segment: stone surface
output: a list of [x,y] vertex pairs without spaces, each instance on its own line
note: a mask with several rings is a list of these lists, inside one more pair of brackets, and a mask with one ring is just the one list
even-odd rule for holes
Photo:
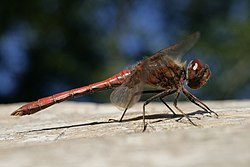
[[127,112],[122,123],[114,122],[108,122],[109,118],[119,119],[122,113],[110,104],[79,103],[67,102],[53,106],[45,110],[32,115],[20,117],[13,117],[9,116],[11,112],[18,108],[21,104],[5,104],[0,105],[0,166],[26,166],[34,166],[38,167],[43,166],[127,166],[217,166],[250,166],[250,100],[238,101],[206,101],[207,105],[219,114],[219,118],[205,113],[190,102],[179,102],[179,107],[191,116],[192,121],[196,123],[198,126],[191,125],[186,118],[177,121],[181,117],[174,117],[166,108],[162,103],[150,103],[146,109],[148,127],[145,133],[142,133],[142,103],[138,104]]

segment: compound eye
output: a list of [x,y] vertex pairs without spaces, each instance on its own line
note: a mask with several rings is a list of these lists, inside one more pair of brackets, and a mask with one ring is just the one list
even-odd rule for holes
[[191,71],[195,72],[193,71],[198,71],[202,69],[203,65],[201,61],[197,59],[193,60],[189,63],[188,68],[189,73]]
[[187,85],[191,88],[195,89],[199,88],[206,83],[211,74],[208,66],[203,64],[200,60],[196,59],[190,62],[187,69],[187,78],[186,76],[187,81]]

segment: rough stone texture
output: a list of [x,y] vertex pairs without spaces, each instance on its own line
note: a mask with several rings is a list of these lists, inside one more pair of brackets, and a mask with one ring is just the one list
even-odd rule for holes
[[81,103],[67,102],[56,105],[34,115],[19,117],[12,117],[8,115],[22,104],[16,104],[0,105],[0,166],[3,167],[26,166],[24,167],[34,166],[38,167],[43,166],[139,166],[225,166],[250,166],[250,101],[232,101],[208,101],[206,102],[213,110],[219,114],[219,118],[205,113],[191,103],[187,102],[180,102],[179,107],[183,109],[186,113],[190,113],[191,119],[199,126],[193,126],[184,118],[177,122],[180,117],[173,117],[163,104],[159,103],[150,103],[147,107],[147,121],[149,124],[145,133],[141,133],[142,127],[142,104],[140,103],[128,111],[122,123],[115,122],[111,123],[107,122],[109,118],[119,119],[122,113],[110,104]]

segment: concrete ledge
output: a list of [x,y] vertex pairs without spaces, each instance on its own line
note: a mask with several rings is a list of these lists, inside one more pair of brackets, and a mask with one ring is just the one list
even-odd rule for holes
[[164,105],[160,103],[150,103],[147,107],[147,121],[149,124],[146,133],[141,133],[142,127],[142,104],[138,104],[133,108],[128,111],[122,123],[108,123],[109,118],[119,119],[122,113],[110,104],[79,103],[69,102],[62,103],[49,108],[36,114],[22,117],[12,117],[8,115],[22,104],[16,104],[0,105],[0,166],[82,166],[86,165],[93,166],[159,166],[249,166],[250,162],[250,100],[240,101],[231,100],[233,101],[207,101],[206,104],[212,109],[219,114],[219,119],[213,116],[205,113],[191,103],[187,102],[179,102],[179,106],[185,113],[189,113],[193,121],[199,126],[193,126],[184,118],[179,121],[175,121],[181,117],[173,117]]

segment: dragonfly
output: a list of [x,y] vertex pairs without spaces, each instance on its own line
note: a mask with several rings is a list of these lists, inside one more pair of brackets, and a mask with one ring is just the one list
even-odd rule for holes
[[[165,102],[163,98],[171,94],[175,94],[173,105],[183,116],[189,120],[191,124],[196,125],[187,114],[184,113],[177,105],[178,99],[181,92],[187,97],[187,99],[210,114],[214,114],[218,117],[217,113],[213,111],[204,103],[185,88],[185,84],[192,89],[197,89],[206,84],[211,75],[210,69],[208,65],[203,63],[198,59],[191,60],[186,68],[186,62],[181,61],[182,57],[194,46],[200,37],[200,32],[195,32],[182,40],[172,45],[157,52],[151,56],[140,61],[130,69],[123,70],[109,78],[102,81],[78,88],[55,94],[51,96],[45,97],[22,106],[11,114],[14,116],[20,116],[33,114],[54,104],[62,102],[69,99],[108,89],[114,89],[110,96],[110,99],[113,104],[119,108],[124,110],[120,119],[116,121],[122,122],[124,116],[127,110],[140,100],[141,95],[145,93],[154,93],[154,95],[144,101],[142,111],[143,131],[145,131],[147,124],[145,120],[146,105],[155,100],[159,100],[166,105],[167,108],[175,115],[177,115],[171,107]],[[155,88],[152,90],[145,90],[146,84]]]

